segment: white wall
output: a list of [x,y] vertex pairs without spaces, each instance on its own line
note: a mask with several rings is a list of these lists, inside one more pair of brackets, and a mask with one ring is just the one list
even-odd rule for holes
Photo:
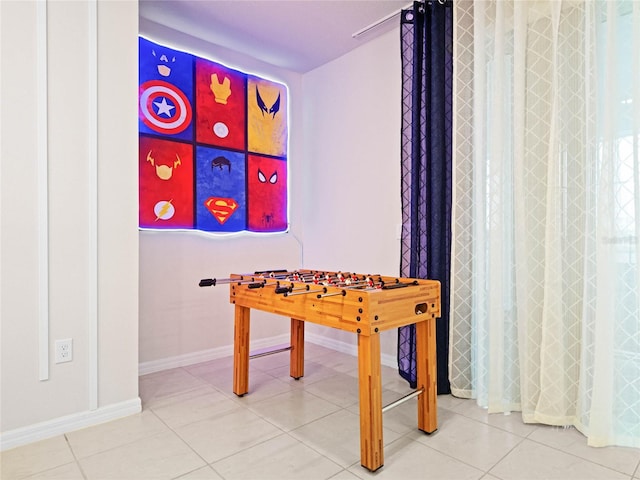
[[[281,69],[252,58],[206,42],[186,34],[141,18],[140,23],[140,34],[153,41],[209,59],[248,73],[253,73],[287,84],[289,96],[289,152],[290,232],[268,235],[250,234],[246,233],[223,236],[199,232],[140,231],[140,372],[145,373],[232,354],[234,310],[229,301],[229,286],[201,288],[197,284],[201,278],[226,278],[231,274],[273,269],[302,269],[302,236],[301,204],[297,199],[302,195],[303,167],[305,160],[303,147],[301,74]],[[287,341],[288,322],[277,316],[252,310],[251,340],[255,348],[282,340]]]
[[[136,112],[137,86],[131,79],[137,78],[137,1],[79,2],[1,1],[0,6],[1,86],[0,227],[1,396],[0,425],[2,449],[75,428],[139,411],[137,376],[138,346],[138,250],[137,205],[137,129]],[[73,362],[54,364],[54,341],[73,338]],[[38,27],[38,8],[47,8],[46,29]],[[44,164],[49,174],[44,178],[48,191],[37,183]],[[47,53],[47,62],[39,62],[38,42]],[[44,120],[46,135],[38,135],[39,120]],[[44,150],[38,149],[38,141],[49,138]],[[48,107],[47,119],[39,112]],[[38,95],[44,91],[49,99]]]
[[[245,71],[257,73],[288,84],[290,97],[290,156],[290,233],[270,236],[242,235],[223,237],[201,233],[179,232],[140,232],[140,372],[145,373],[232,354],[233,310],[228,297],[228,287],[198,288],[199,279],[272,268],[302,268],[348,270],[364,273],[398,274],[400,253],[396,226],[401,223],[400,198],[400,83],[399,31],[395,29],[335,61],[304,75],[284,70],[141,18],[140,33],[154,41],[199,55]],[[282,318],[252,310],[252,342],[255,348],[286,339],[289,325]],[[356,336],[309,324],[308,339],[355,354]],[[396,355],[396,334],[395,330],[383,333],[382,350],[386,363],[393,363]]]
[[[243,235],[222,238],[194,232],[137,232],[137,201],[137,50],[138,20],[137,1],[99,2],[96,27],[91,25],[91,2],[48,2],[48,136],[48,232],[42,235],[42,221],[38,219],[37,97],[37,2],[2,0],[0,6],[2,84],[0,194],[1,413],[2,449],[137,411],[140,407],[137,388],[138,364],[149,371],[231,353],[233,312],[226,288],[199,288],[198,279],[261,269],[298,267],[344,270],[395,275],[399,268],[399,241],[395,233],[400,222],[400,83],[399,32],[394,29],[339,59],[304,75],[289,72],[140,19],[140,32],[154,40],[286,83],[290,90],[290,233],[267,236]],[[47,380],[40,382],[40,307],[38,249],[42,242],[48,246],[49,263],[43,274],[49,282]],[[252,338],[257,344],[286,337],[289,323],[271,315],[253,311]],[[308,325],[309,337],[343,350],[355,344],[354,335]],[[56,338],[74,338],[74,361],[62,364],[53,364],[53,345]],[[395,357],[395,332],[384,332],[381,350],[389,363]],[[97,101],[93,99],[91,69],[97,66]],[[97,52],[91,50],[91,35],[98,32]],[[95,172],[97,187],[91,187]]]
[[[303,76],[305,153],[304,254],[306,267],[398,276],[400,261],[400,242],[397,229],[401,222],[400,140],[401,124],[401,70],[399,29],[393,29],[340,58]],[[385,363],[392,363],[396,357],[396,330],[382,333],[381,349]],[[354,335],[310,325],[307,330],[347,343],[356,344]]]

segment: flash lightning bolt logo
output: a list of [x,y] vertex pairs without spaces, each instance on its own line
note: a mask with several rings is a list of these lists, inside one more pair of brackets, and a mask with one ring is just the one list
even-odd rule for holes
[[173,199],[167,201],[158,201],[154,207],[154,212],[156,216],[155,221],[162,220],[168,220],[174,216],[175,212],[175,208],[172,204]]

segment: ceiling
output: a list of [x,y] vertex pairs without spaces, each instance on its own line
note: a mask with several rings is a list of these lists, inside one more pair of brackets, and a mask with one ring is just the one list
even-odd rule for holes
[[[407,0],[139,0],[139,17],[163,25],[220,46],[248,55],[284,69],[304,73],[339,57],[398,25],[399,16],[395,14],[413,3]],[[389,18],[354,39],[353,34],[387,18]]]

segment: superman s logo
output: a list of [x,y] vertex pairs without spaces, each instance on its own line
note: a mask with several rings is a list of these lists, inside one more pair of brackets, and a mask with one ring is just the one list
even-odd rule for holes
[[208,210],[221,225],[225,223],[236,210],[238,206],[237,202],[233,199],[229,198],[209,197],[204,203]]

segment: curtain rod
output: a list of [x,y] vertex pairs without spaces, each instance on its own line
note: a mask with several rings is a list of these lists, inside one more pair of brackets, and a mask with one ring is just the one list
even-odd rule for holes
[[413,6],[413,1],[403,8],[391,13],[384,17],[363,28],[352,34],[352,38],[357,38],[367,32],[392,19],[401,14],[402,10],[408,9],[408,8]]
[[[404,7],[378,20],[356,32],[352,34],[352,38],[356,39],[360,36],[377,27],[401,14],[402,11],[408,9],[413,6],[413,1]],[[442,5],[446,4],[448,0],[436,0]],[[424,0],[420,1],[424,4]]]

